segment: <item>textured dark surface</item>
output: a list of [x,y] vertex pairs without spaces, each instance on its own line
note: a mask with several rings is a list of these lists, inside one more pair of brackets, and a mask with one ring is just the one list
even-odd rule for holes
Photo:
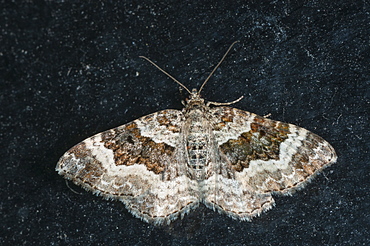
[[[0,117],[1,160],[0,185],[0,245],[197,245],[370,245],[370,189],[369,137],[370,81],[369,68],[370,4],[366,1],[231,1],[190,2],[126,1],[118,3],[43,1],[13,3],[1,0],[0,21],[1,66],[0,97],[1,108]],[[304,189],[289,197],[275,197],[277,206],[252,222],[239,222],[201,207],[170,227],[156,228],[131,216],[119,202],[106,201],[69,184],[81,194],[73,193],[54,169],[59,157],[72,146],[95,133],[126,123],[141,116],[166,108],[180,108],[186,92],[179,92],[177,85],[139,56],[146,55],[190,88],[198,87],[222,56],[230,44],[236,40],[240,41],[203,90],[204,97],[211,101],[232,101],[244,94],[245,99],[233,106],[262,115],[271,114],[270,118],[295,124],[317,133],[333,145],[339,157],[338,162],[326,170]]]

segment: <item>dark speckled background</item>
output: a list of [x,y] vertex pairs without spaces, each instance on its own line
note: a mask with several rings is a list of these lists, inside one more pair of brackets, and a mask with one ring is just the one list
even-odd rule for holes
[[[370,65],[370,5],[368,1],[308,1],[189,1],[124,1],[120,2],[77,1],[1,1],[0,18],[1,69],[0,94],[1,111],[0,116],[1,161],[0,184],[0,245],[352,245],[370,245],[370,239],[370,168],[369,157]],[[181,102],[186,96],[177,85],[139,56],[145,54],[190,88],[198,87],[222,56],[230,44],[236,40],[240,41],[204,89],[203,96],[210,101],[231,101],[243,95],[245,99],[233,106],[262,115],[271,114],[270,118],[296,124],[312,131],[329,141],[336,149],[339,156],[338,163],[327,169],[303,190],[290,197],[276,197],[276,207],[250,223],[236,221],[202,207],[166,228],[156,228],[135,218],[118,202],[103,200],[70,184],[71,188],[82,194],[73,193],[54,169],[59,157],[72,146],[95,133],[126,123],[141,116],[166,108],[181,108]]]

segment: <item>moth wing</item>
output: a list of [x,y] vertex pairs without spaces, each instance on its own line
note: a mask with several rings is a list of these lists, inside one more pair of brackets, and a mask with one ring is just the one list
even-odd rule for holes
[[142,117],[129,123],[95,135],[79,143],[64,154],[59,161],[56,167],[56,171],[76,184],[96,194],[122,201],[131,213],[145,221],[159,224],[168,223],[187,212],[191,208],[197,206],[199,201],[197,184],[186,176],[186,171],[183,164],[184,160],[183,154],[178,147],[183,116],[180,110],[165,110],[146,116]]
[[207,206],[226,212],[230,217],[248,220],[275,205],[271,193],[289,194],[302,187],[313,177],[324,168],[335,162],[337,158],[335,151],[329,143],[317,135],[303,128],[290,124],[268,119],[246,111],[227,107],[218,107],[211,109],[210,113],[214,128],[213,132],[220,156],[219,172],[206,181],[207,193],[204,200]]

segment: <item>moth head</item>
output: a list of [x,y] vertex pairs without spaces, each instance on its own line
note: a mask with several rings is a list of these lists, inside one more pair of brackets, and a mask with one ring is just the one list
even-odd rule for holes
[[186,98],[186,103],[188,107],[196,107],[203,106],[205,105],[204,100],[200,95],[196,88],[192,89],[191,94],[190,92],[190,96],[187,100]]

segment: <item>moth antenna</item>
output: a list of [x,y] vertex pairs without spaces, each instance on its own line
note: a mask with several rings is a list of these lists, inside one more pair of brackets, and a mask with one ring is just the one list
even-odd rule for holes
[[198,92],[199,95],[200,93],[207,82],[224,60],[234,45],[240,41],[236,41],[234,42],[230,45],[228,49],[220,61],[215,67],[203,83]]
[[189,89],[176,79],[171,75],[156,64],[148,58],[144,56],[139,56],[139,57],[144,59],[151,63],[154,66],[169,77],[174,81],[184,88],[189,94],[192,94]]

